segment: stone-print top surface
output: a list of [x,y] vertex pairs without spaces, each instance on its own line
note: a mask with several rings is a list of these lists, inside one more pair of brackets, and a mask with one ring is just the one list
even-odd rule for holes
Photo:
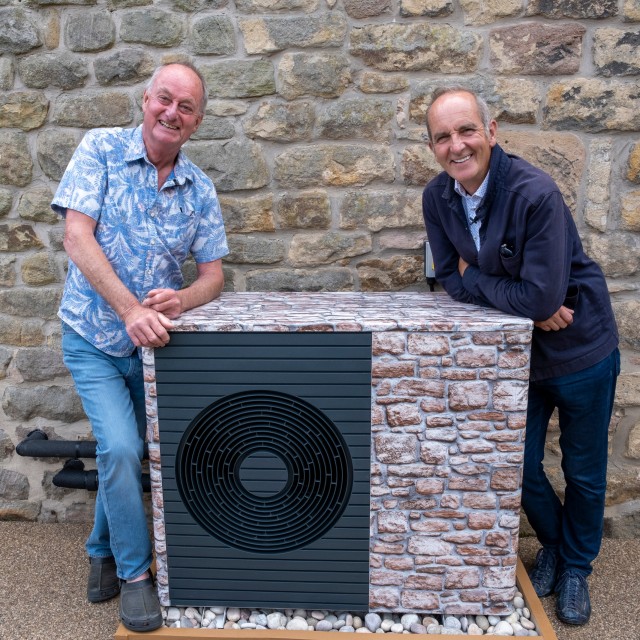
[[533,325],[530,320],[509,315],[493,309],[455,302],[445,293],[371,293],[349,292],[313,293],[284,293],[257,292],[253,293],[223,293],[218,299],[184,314],[174,322],[176,331],[395,331],[488,331],[500,329],[527,330]]

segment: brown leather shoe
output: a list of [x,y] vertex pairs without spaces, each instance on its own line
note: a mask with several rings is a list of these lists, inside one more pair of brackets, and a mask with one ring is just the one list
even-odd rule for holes
[[90,557],[90,568],[88,581],[87,596],[89,602],[96,603],[108,600],[118,595],[120,591],[120,581],[117,576],[115,559],[112,555],[107,557]]

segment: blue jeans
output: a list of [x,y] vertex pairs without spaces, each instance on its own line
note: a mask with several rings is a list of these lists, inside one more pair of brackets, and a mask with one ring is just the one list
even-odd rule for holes
[[64,363],[71,373],[85,412],[88,416],[97,445],[97,464],[99,483],[95,508],[94,527],[86,543],[87,554],[91,557],[115,556],[118,576],[127,581],[141,575],[151,566],[152,552],[143,500],[141,481],[141,467],[146,429],[144,386],[142,364],[136,350],[130,357],[116,357],[108,355],[94,347],[63,322],[62,346]]
[[[591,563],[599,553],[602,537],[605,500],[608,445],[608,429],[613,407],[617,376],[620,370],[620,355],[617,348],[602,361],[577,373],[530,383],[527,416],[522,498],[522,505],[529,521],[542,545],[556,551],[559,556],[561,569],[574,569],[586,576],[592,572]],[[543,461],[548,422],[556,406],[558,410],[563,473],[566,486],[564,504],[560,501],[544,472]]]

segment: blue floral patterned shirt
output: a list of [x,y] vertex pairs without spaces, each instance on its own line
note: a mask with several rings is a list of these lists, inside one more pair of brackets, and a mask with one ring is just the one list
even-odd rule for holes
[[[222,216],[214,185],[210,179],[181,152],[172,173],[159,191],[157,171],[147,158],[140,127],[133,129],[112,128],[89,130],[76,150],[59,185],[51,206],[57,212],[64,216],[67,209],[77,210],[97,221],[95,233],[96,239],[120,279],[139,301],[143,301],[149,291],[156,288],[180,289],[183,285],[181,266],[191,252],[197,263],[211,262],[225,256],[228,251]],[[126,331],[124,323],[105,300],[97,294],[71,259],[58,316],[92,344],[109,355],[120,356],[130,355],[135,348]]]

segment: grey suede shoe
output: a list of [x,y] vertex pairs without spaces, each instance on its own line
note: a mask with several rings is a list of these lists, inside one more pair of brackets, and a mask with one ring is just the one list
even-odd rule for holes
[[117,576],[115,559],[112,555],[107,557],[95,557],[89,558],[90,562],[90,566],[87,591],[87,597],[90,603],[96,603],[105,601],[117,596],[120,591],[120,581]]
[[152,576],[136,582],[121,582],[120,615],[123,625],[129,630],[141,632],[154,630],[162,626],[163,622],[161,610]]

